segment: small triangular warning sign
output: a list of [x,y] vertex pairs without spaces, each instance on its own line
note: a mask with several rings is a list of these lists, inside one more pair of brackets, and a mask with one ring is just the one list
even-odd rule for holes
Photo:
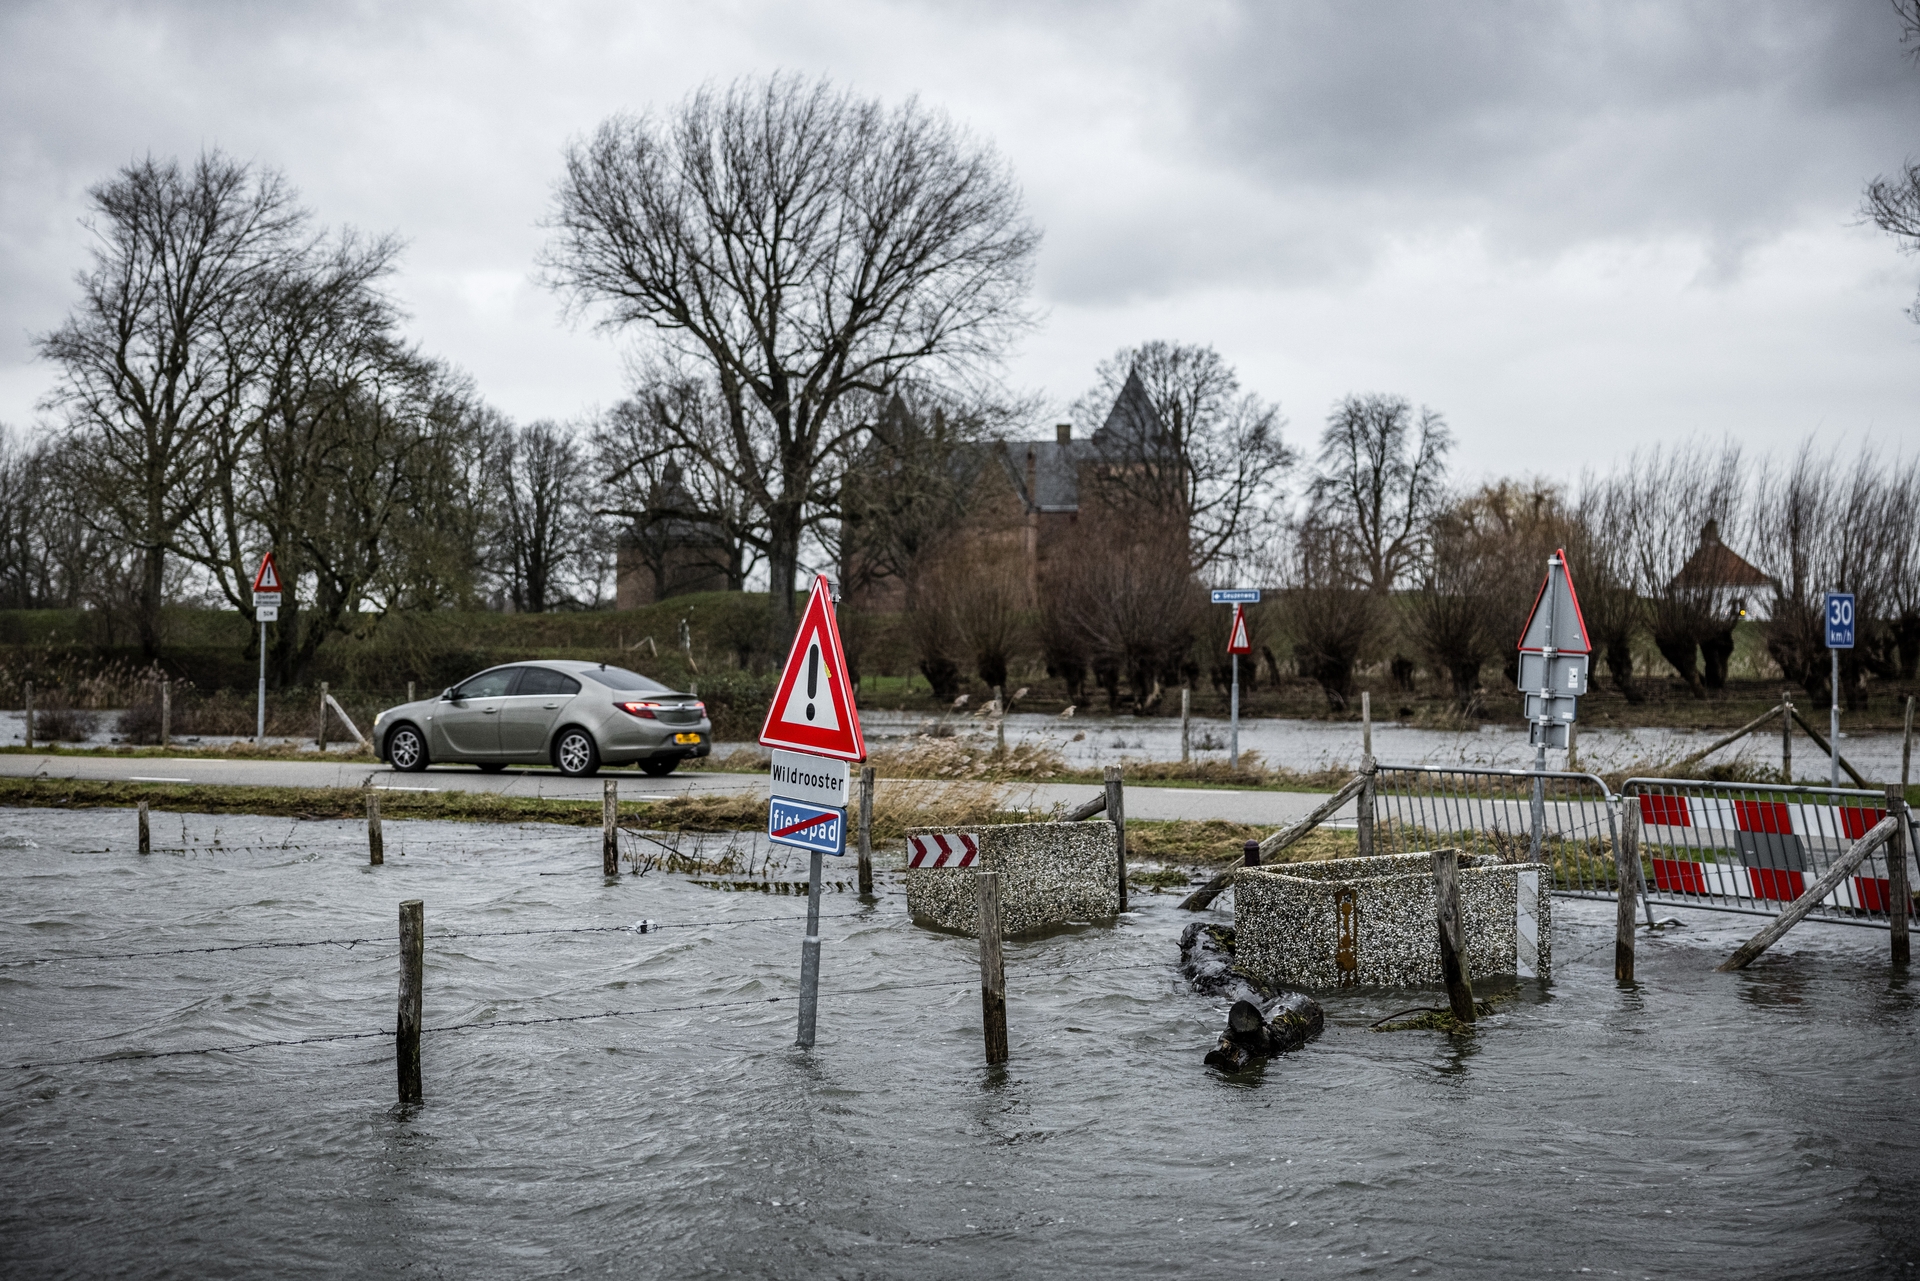
[[1589,654],[1592,648],[1574,588],[1567,570],[1564,550],[1558,550],[1549,558],[1548,569],[1517,647],[1522,652],[1540,653],[1550,646],[1558,652]]
[[252,590],[256,592],[278,592],[282,590],[273,553],[269,551],[263,558],[255,577]]
[[1229,641],[1228,650],[1229,654],[1251,654],[1251,649],[1249,631],[1243,607],[1236,604]]
[[842,650],[827,580],[823,575],[816,580],[759,739],[763,745],[853,761],[863,761],[867,754]]

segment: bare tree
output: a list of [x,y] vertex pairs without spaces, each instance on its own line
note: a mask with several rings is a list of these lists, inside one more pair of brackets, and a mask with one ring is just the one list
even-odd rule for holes
[[606,327],[647,326],[665,347],[703,366],[715,381],[726,417],[725,436],[689,435],[684,448],[701,452],[764,512],[776,627],[791,633],[799,557],[817,472],[863,425],[835,410],[850,395],[881,392],[917,366],[971,369],[995,355],[1027,319],[1023,304],[1039,234],[1025,221],[1014,185],[995,154],[913,100],[892,110],[821,83],[776,76],[695,93],[668,117],[616,116],[567,153],[545,259],[551,281],[580,305],[600,308]]
[[1719,530],[1735,528],[1747,484],[1740,447],[1730,443],[1719,447],[1685,446],[1636,452],[1620,475],[1612,498],[1619,521],[1614,533],[1628,545],[1633,589],[1642,604],[1642,617],[1657,649],[1695,698],[1724,686],[1739,614],[1738,593],[1729,591],[1722,577],[1727,561],[1721,549]]
[[1432,519],[1446,494],[1445,458],[1452,448],[1452,436],[1440,414],[1423,406],[1417,413],[1403,397],[1377,394],[1347,397],[1331,411],[1321,438],[1320,471],[1310,489],[1314,561],[1353,575],[1355,582],[1382,596],[1420,568]]
[[581,498],[586,459],[572,432],[543,419],[509,431],[501,461],[496,539],[497,571],[517,612],[544,613],[565,597],[568,581],[576,574],[583,553],[590,552],[595,524],[591,511]]
[[1142,715],[1156,708],[1165,688],[1181,682],[1200,625],[1205,596],[1194,576],[1184,528],[1176,522],[1151,520],[1143,514],[1122,512],[1084,513],[1050,559],[1041,590],[1074,633],[1076,644],[1117,711],[1120,683],[1126,683],[1133,713]]
[[206,499],[207,451],[221,423],[236,410],[249,370],[234,355],[251,349],[239,331],[255,316],[263,278],[273,272],[305,228],[305,217],[280,176],[208,151],[189,170],[150,158],[126,166],[115,178],[92,189],[93,265],[78,277],[83,297],[62,326],[38,339],[40,355],[60,366],[60,382],[46,403],[62,412],[67,432],[85,442],[70,473],[95,525],[140,554],[138,633],[147,656],[158,653],[166,561],[182,526]]
[[1296,457],[1281,439],[1284,421],[1277,406],[1241,389],[1237,374],[1213,348],[1155,340],[1119,351],[1096,367],[1096,386],[1073,405],[1074,416],[1090,428],[1100,456],[1095,481],[1108,504],[1147,509],[1189,526],[1195,567],[1205,570],[1246,551],[1249,542],[1270,531],[1277,512],[1279,482]]
[[1600,481],[1590,476],[1583,478],[1580,501],[1571,514],[1565,545],[1569,572],[1579,594],[1582,611],[1595,650],[1606,662],[1611,683],[1632,704],[1642,703],[1645,695],[1634,682],[1633,640],[1644,623],[1642,603],[1634,588],[1632,549],[1626,533],[1635,517],[1626,491],[1611,477]]
[[1293,641],[1294,661],[1300,674],[1320,684],[1331,711],[1346,711],[1353,696],[1353,669],[1377,634],[1380,615],[1385,608],[1384,593],[1371,589],[1365,567],[1354,562],[1356,544],[1344,532],[1319,523],[1311,513],[1293,527],[1288,553],[1284,617]]

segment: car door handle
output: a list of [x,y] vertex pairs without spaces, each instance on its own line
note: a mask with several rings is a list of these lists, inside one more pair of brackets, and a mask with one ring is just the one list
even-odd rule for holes
[[558,708],[560,704],[556,702],[550,702],[543,705],[543,708],[547,710],[553,710]]
[[496,707],[489,707],[482,709],[483,714],[495,714],[499,709]]

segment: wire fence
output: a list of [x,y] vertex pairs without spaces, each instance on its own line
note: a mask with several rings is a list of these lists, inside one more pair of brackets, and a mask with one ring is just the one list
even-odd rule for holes
[[1613,898],[1619,888],[1614,853],[1618,837],[1614,801],[1604,781],[1591,774],[1457,767],[1380,766],[1375,775],[1374,847],[1380,853],[1408,853],[1452,845],[1477,856],[1493,856],[1504,862],[1541,862],[1552,867],[1554,892],[1566,896]]

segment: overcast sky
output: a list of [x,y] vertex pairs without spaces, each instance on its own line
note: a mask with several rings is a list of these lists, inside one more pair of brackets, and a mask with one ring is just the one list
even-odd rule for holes
[[284,170],[322,222],[400,233],[409,245],[397,287],[418,342],[469,371],[485,396],[515,418],[578,418],[623,395],[621,343],[567,318],[533,273],[563,146],[615,111],[670,106],[699,84],[784,69],[823,75],[890,102],[916,93],[1003,151],[1045,236],[1036,284],[1042,323],[1009,360],[1007,382],[1064,410],[1114,349],[1154,337],[1213,344],[1287,414],[1295,443],[1310,444],[1332,403],[1347,392],[1394,391],[1445,412],[1459,436],[1461,472],[1571,476],[1641,445],[1726,434],[1781,452],[1808,435],[1920,447],[1920,329],[1907,318],[1920,267],[1856,215],[1863,183],[1920,151],[1920,71],[1901,53],[1898,21],[1885,0],[1760,3],[1254,4],[680,3],[128,5],[7,1],[0,31],[0,421],[30,425],[55,373],[33,357],[32,336],[59,323],[86,258],[85,191],[134,157],[221,149]]

